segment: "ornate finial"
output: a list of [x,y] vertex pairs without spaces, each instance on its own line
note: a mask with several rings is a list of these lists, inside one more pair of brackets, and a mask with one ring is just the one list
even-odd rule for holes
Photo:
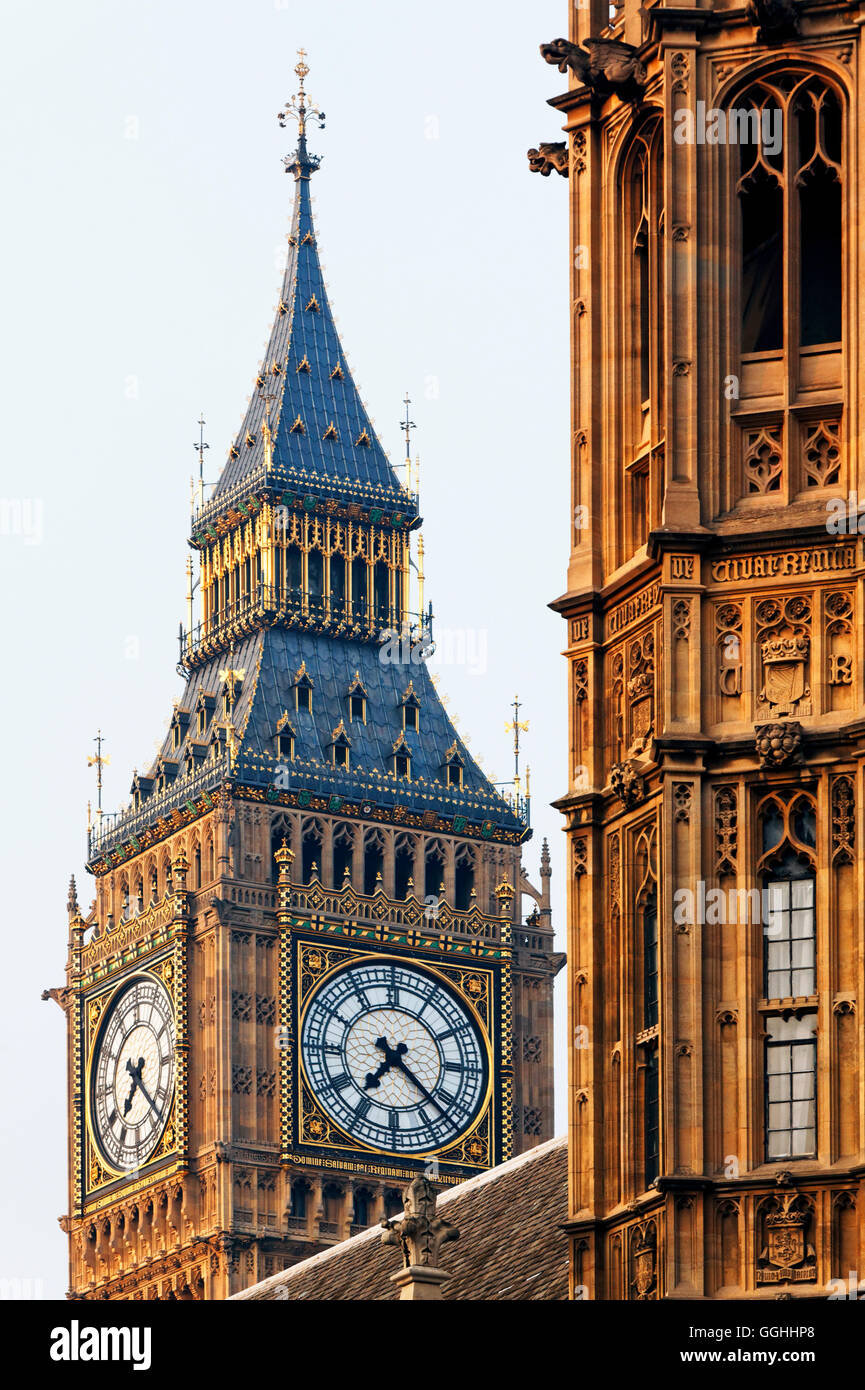
[[501,883],[495,888],[494,893],[500,904],[500,916],[507,918],[510,917],[511,905],[515,895],[515,891],[510,882],[506,872]]
[[411,431],[417,427],[410,417],[409,409],[411,402],[407,392],[404,399],[405,417],[400,423],[402,429],[405,435],[405,446],[406,490],[411,493],[411,456],[410,451]]
[[209,444],[204,440],[204,429],[206,423],[202,413],[198,421],[200,432],[199,441],[194,444],[194,447],[199,456],[199,507],[204,507],[204,482],[203,478],[204,464],[204,452],[209,448]]
[[299,88],[297,93],[293,94],[277,118],[280,126],[284,129],[290,119],[296,120],[298,125],[298,148],[293,154],[284,158],[285,172],[293,172],[297,179],[309,177],[320,165],[320,157],[308,153],[306,145],[306,128],[309,121],[314,121],[321,130],[325,126],[325,113],[314,106],[308,104],[305,88],[305,80],[309,72],[309,68],[305,61],[306,52],[301,48],[298,52],[299,61],[294,70],[298,78]]
[[520,732],[527,732],[529,728],[529,721],[520,721],[518,716],[521,705],[517,694],[515,695],[513,705],[514,717],[513,721],[505,721],[505,732],[514,732],[514,750],[515,762],[514,781],[515,787],[519,787],[519,757],[520,749],[519,738]]
[[288,845],[286,837],[284,835],[281,847],[276,851],[274,857],[276,862],[279,867],[280,877],[284,872],[287,876],[294,858],[294,853]]
[[77,918],[79,915],[79,907],[75,877],[71,874],[70,878],[67,901],[67,911],[70,918]]
[[460,1238],[458,1229],[436,1214],[436,1190],[425,1176],[418,1175],[404,1191],[404,1215],[402,1220],[382,1220],[382,1244],[399,1247],[404,1267],[392,1279],[400,1289],[400,1299],[441,1299],[441,1284],[450,1276],[438,1267],[440,1249],[446,1243]]
[[88,756],[87,763],[88,767],[96,765],[97,773],[97,828],[101,828],[103,814],[102,807],[102,771],[103,767],[110,764],[110,757],[103,756],[101,751],[104,740],[100,728],[94,741],[97,745],[97,755]]
[[545,837],[542,843],[540,869],[540,873],[541,877],[550,877],[552,872],[551,867],[549,847],[547,839]]

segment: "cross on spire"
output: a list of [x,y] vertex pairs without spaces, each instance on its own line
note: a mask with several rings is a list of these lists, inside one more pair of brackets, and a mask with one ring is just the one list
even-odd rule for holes
[[199,455],[199,503],[202,507],[204,503],[204,482],[203,478],[204,464],[204,451],[210,447],[208,443],[204,441],[204,429],[206,423],[202,413],[198,422],[200,429],[200,434],[199,441],[193,445]]
[[514,714],[514,720],[505,723],[505,732],[514,732],[515,778],[515,783],[519,785],[519,757],[520,749],[519,738],[520,732],[527,732],[529,728],[529,721],[519,721],[519,711],[522,706],[517,694],[515,695],[512,707]]
[[404,399],[405,417],[400,423],[405,435],[405,462],[406,476],[405,487],[410,493],[412,484],[410,447],[411,443],[411,431],[417,427],[411,419],[409,409],[411,402],[407,392]]
[[97,754],[88,756],[87,763],[88,767],[96,766],[97,772],[97,816],[98,824],[101,825],[103,813],[101,804],[102,796],[102,767],[110,764],[110,757],[102,755],[102,745],[104,741],[100,728],[94,741],[97,745]]

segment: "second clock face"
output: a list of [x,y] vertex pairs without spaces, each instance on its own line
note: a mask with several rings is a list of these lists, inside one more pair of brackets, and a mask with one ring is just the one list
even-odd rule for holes
[[175,1063],[175,1030],[173,1009],[167,991],[159,980],[150,975],[137,978],[121,989],[109,1005],[96,1046],[91,1074],[91,1115],[94,1132],[104,1156],[115,1169],[127,1171],[146,1161],[160,1139],[173,1098]]
[[320,1105],[345,1132],[360,1142],[388,1152],[407,1154],[434,1152],[455,1141],[474,1122],[486,1094],[488,1071],[484,1041],[469,1009],[432,974],[397,961],[358,961],[346,966],[324,981],[311,998],[301,1029],[301,1053],[308,1080]]

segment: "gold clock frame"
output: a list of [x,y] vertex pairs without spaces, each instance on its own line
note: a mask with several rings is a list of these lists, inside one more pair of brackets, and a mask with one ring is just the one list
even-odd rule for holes
[[[414,1166],[432,1159],[457,1169],[465,1168],[474,1173],[503,1160],[497,1150],[506,1148],[508,1131],[504,1114],[501,1118],[501,1143],[497,1138],[495,1104],[497,1067],[494,1041],[496,1022],[496,998],[497,970],[476,958],[460,961],[421,958],[416,954],[365,949],[332,940],[306,940],[298,933],[293,940],[294,972],[297,995],[295,1005],[297,1021],[291,1083],[297,1103],[297,1143],[304,1149],[345,1152],[375,1160],[378,1164]],[[388,961],[415,968],[440,982],[441,986],[457,997],[472,1019],[485,1053],[487,1070],[485,1093],[473,1120],[456,1138],[437,1148],[404,1154],[366,1144],[348,1134],[321,1108],[306,1073],[300,1046],[303,1023],[313,998],[325,981],[357,961],[379,963]],[[473,997],[468,981],[477,981],[480,988]],[[291,1150],[293,1135],[285,1135],[284,1148]],[[479,991],[485,1005],[483,1013],[477,1006]],[[311,970],[316,958],[323,963]]]
[[[178,1081],[178,1019],[174,983],[175,975],[172,956],[167,957],[144,968],[138,966],[112,982],[104,991],[89,994],[85,999],[85,1050],[86,1056],[82,1102],[84,1112],[86,1133],[90,1151],[87,1155],[89,1173],[94,1159],[102,1171],[110,1175],[110,1180],[134,1177],[173,1152],[175,1145],[175,1124]],[[141,1166],[132,1169],[118,1168],[107,1159],[93,1124],[91,1085],[97,1050],[108,1017],[117,999],[135,980],[151,979],[161,986],[168,997],[174,1020],[174,1079],[171,1102],[152,1151]],[[90,1019],[94,1006],[99,1011]]]

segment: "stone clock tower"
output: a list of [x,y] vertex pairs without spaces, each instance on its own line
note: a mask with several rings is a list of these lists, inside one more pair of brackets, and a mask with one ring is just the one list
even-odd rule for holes
[[[298,149],[285,162],[297,192],[279,304],[248,411],[211,498],[200,500],[189,541],[200,562],[200,616],[181,635],[180,667],[185,683],[156,763],[133,779],[131,806],[97,826],[88,848],[97,901],[84,918],[71,885],[67,987],[50,992],[67,1011],[69,1047],[70,1289],[79,1298],[222,1298],[401,1208],[401,1188],[420,1170],[450,1185],[552,1135],[552,981],[564,958],[552,952],[548,855],[542,855],[540,891],[521,872],[521,846],[530,834],[523,800],[502,798],[477,766],[445,713],[424,659],[432,650],[431,613],[409,614],[409,554],[420,523],[417,495],[391,469],[346,364],[323,281],[308,188],[320,161],[307,150],[307,125],[322,118],[308,103],[299,62],[300,91],[280,119],[299,123]],[[524,892],[537,900],[525,924],[520,909]]]
[[569,790],[560,800],[569,838],[569,993],[572,1012],[570,1225],[575,1296],[604,1299],[824,1297],[865,1274],[865,1057],[863,1047],[863,627],[861,412],[865,398],[865,341],[857,291],[862,282],[862,19],[859,4],[667,4],[590,2],[570,9],[570,36],[542,45],[542,57],[567,77],[567,91],[552,99],[567,139],[528,152],[532,168],[568,178],[571,232],[573,537],[566,592],[555,604],[567,624],[570,703]]

